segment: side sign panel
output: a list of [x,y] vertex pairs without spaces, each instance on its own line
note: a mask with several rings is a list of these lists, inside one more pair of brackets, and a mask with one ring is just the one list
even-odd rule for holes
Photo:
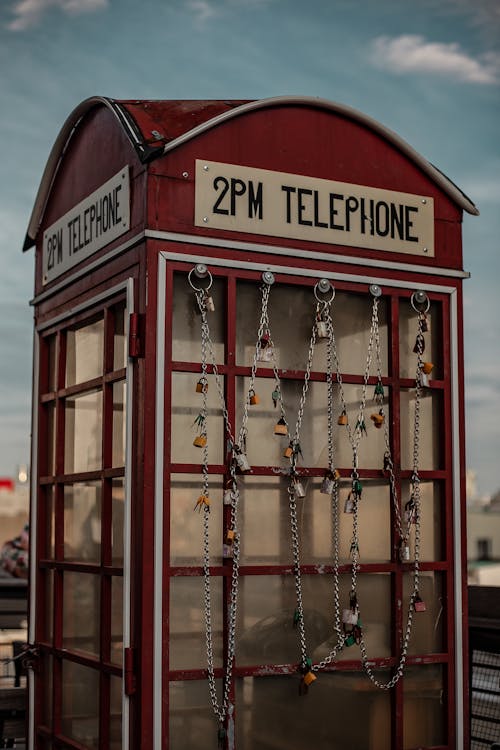
[[83,200],[51,226],[45,230],[43,237],[43,284],[47,284],[126,232],[130,225],[130,204],[129,171],[127,166]]
[[434,198],[353,184],[242,166],[197,160],[195,192],[195,226],[289,238],[430,257],[434,257]]

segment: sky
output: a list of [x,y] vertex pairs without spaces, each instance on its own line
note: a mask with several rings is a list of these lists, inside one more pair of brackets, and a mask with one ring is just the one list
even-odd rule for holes
[[479,493],[488,495],[500,489],[500,116],[500,2],[496,0],[207,0],[2,0],[0,11],[0,136],[3,150],[0,166],[0,475],[13,476],[18,465],[29,461],[32,342],[33,251],[23,254],[21,250],[40,179],[51,148],[68,114],[86,97],[97,95],[128,99],[256,99],[280,95],[317,96],[357,108],[394,131],[456,183],[480,209],[480,217],[464,214],[464,266],[472,278],[464,282],[467,467],[476,471]]

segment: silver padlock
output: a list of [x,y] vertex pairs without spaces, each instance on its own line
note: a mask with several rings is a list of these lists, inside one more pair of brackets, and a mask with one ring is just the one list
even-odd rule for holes
[[206,294],[204,298],[205,308],[208,312],[213,312],[215,311],[215,307],[213,299],[210,295]]
[[227,544],[223,544],[222,554],[223,558],[232,558],[234,555],[233,549],[233,545]]
[[357,625],[358,619],[358,614],[356,609],[354,612],[351,608],[343,610],[342,621],[344,624],[353,626]]
[[429,378],[427,374],[422,371],[420,373],[420,383],[422,387],[429,387]]
[[227,487],[229,488],[225,488],[223,495],[223,504],[228,506],[232,505],[232,487]]
[[295,496],[299,498],[304,498],[306,495],[305,489],[301,481],[299,480],[294,480],[293,484],[293,488]]
[[267,363],[272,361],[273,355],[273,346],[268,346],[264,348],[260,347],[259,350],[257,361]]
[[330,495],[334,492],[335,484],[334,477],[331,471],[327,471],[323,479],[320,488],[320,492],[323,494]]
[[316,321],[316,329],[317,337],[320,338],[327,338],[328,336],[328,330],[326,322],[320,319]]
[[351,514],[355,513],[354,512],[354,500],[351,493],[349,493],[349,494],[345,501],[344,506],[344,513]]
[[406,562],[410,561],[410,548],[407,543],[402,543],[400,547],[399,553],[401,562]]
[[235,456],[237,464],[239,468],[242,472],[250,471],[251,467],[248,461],[246,454],[242,452],[238,452]]

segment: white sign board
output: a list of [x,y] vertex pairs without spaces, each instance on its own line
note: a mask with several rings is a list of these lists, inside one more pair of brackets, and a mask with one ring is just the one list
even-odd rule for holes
[[47,284],[127,231],[130,225],[130,198],[128,165],[45,230],[43,237],[43,284]]
[[434,256],[434,198],[354,184],[203,160],[196,160],[195,226],[273,236],[417,255]]

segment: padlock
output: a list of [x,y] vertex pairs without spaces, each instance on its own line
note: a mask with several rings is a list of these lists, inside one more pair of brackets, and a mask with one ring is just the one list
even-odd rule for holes
[[249,392],[249,404],[252,405],[256,405],[260,403],[260,399],[253,389],[252,388]]
[[321,484],[320,491],[323,494],[330,495],[333,493],[335,486],[335,482],[333,473],[331,471],[327,471],[325,475]]
[[419,595],[417,595],[414,600],[414,611],[417,612],[424,612],[426,611],[426,607],[425,602],[421,599]]
[[206,378],[203,377],[197,382],[196,387],[196,392],[199,393],[206,393],[208,390],[208,382]]
[[227,559],[232,558],[234,554],[233,547],[232,545],[228,544],[223,544],[222,551],[222,556]]
[[420,373],[420,383],[421,387],[429,387],[429,378],[427,374],[422,371]]
[[281,399],[281,394],[279,388],[276,388],[272,393],[272,398],[274,407],[276,408],[279,400]]
[[423,362],[421,368],[424,374],[429,375],[432,371],[435,365],[431,362]]
[[289,444],[282,455],[286,458],[291,458],[293,454],[293,443],[289,443]]
[[195,505],[194,510],[198,509],[199,513],[203,507],[206,507],[208,511],[210,508],[210,500],[208,495],[203,494],[199,496]]
[[269,345],[266,349],[259,348],[258,352],[257,361],[262,362],[268,362],[272,361],[273,355],[273,348]]
[[355,479],[352,484],[352,489],[353,495],[357,496],[358,499],[361,499],[363,487],[361,482],[359,479]]
[[259,341],[259,345],[261,349],[263,349],[267,348],[270,344],[270,334],[267,330],[260,339]]
[[374,394],[374,399],[377,400],[377,397],[384,397],[384,388],[382,383],[378,382],[375,387]]
[[206,293],[204,297],[205,309],[209,312],[214,312],[215,310],[215,306],[212,297]]
[[316,332],[317,336],[319,339],[328,337],[328,330],[326,322],[322,320],[317,320],[316,323]]
[[355,430],[359,430],[360,434],[367,434],[366,426],[364,417],[362,416],[357,420]]
[[232,505],[232,485],[224,489],[223,498],[223,504],[228,506]]
[[293,489],[294,493],[297,498],[304,498],[306,495],[305,489],[301,481],[297,479],[296,478],[293,482]]
[[408,562],[410,559],[410,549],[407,543],[403,542],[400,547],[399,554],[401,563],[402,562]]
[[235,454],[236,461],[239,468],[242,472],[250,471],[251,467],[248,461],[246,454],[240,451]]
[[353,626],[357,625],[358,621],[358,614],[356,610],[354,611],[350,608],[348,609],[344,609],[342,616],[342,621],[345,625],[349,625]]
[[384,413],[381,409],[377,414],[373,414],[369,417],[373,421],[375,428],[380,429],[384,423],[385,419]]
[[346,637],[344,641],[344,645],[348,647],[349,647],[355,644],[356,642],[355,635],[354,637],[353,633],[349,633]]
[[202,448],[207,444],[207,438],[205,433],[204,433],[197,435],[193,441],[193,445],[197,447]]
[[226,541],[228,544],[232,544],[234,540],[235,536],[235,531],[232,529],[228,529],[226,535]]
[[351,514],[355,513],[354,512],[355,506],[354,499],[351,492],[349,494],[345,501],[344,506],[344,513]]
[[303,680],[306,686],[308,686],[318,679],[317,678],[312,671],[308,670],[305,674],[304,673]]
[[288,430],[286,422],[284,418],[283,417],[279,419],[274,428],[274,434],[277,435],[285,436],[288,434]]
[[345,410],[343,410],[341,414],[339,416],[337,421],[338,425],[343,426],[347,425],[348,423],[348,418],[347,414]]

